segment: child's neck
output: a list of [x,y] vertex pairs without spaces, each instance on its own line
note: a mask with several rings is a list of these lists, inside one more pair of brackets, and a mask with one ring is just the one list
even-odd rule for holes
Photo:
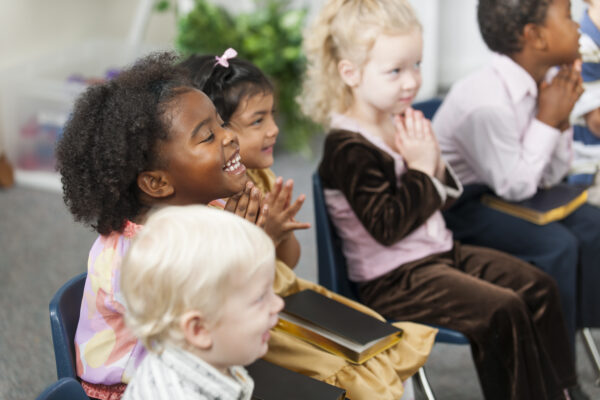
[[358,122],[362,128],[367,130],[370,133],[382,139],[388,146],[397,151],[395,143],[395,130],[392,119],[392,116],[388,113],[380,111],[369,105],[361,105],[356,102],[354,102],[352,106],[344,113],[344,115]]
[[513,60],[529,73],[536,83],[538,87],[545,78],[548,71],[552,66],[545,63],[539,60],[539,57],[536,57],[528,52],[524,50],[522,51],[508,56]]

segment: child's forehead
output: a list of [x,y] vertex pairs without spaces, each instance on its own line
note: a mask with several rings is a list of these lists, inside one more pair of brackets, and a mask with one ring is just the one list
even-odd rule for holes
[[172,101],[169,103],[168,108],[173,118],[192,118],[209,117],[215,113],[215,106],[205,93],[194,88],[190,88],[186,90],[174,97]]
[[247,94],[241,98],[237,107],[234,114],[241,114],[249,111],[251,112],[258,108],[262,108],[270,104],[271,106],[274,102],[274,94],[271,90],[264,89],[256,92]]

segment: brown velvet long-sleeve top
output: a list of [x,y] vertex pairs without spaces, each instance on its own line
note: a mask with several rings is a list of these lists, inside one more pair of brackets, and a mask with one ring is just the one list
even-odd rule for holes
[[[343,250],[347,260],[350,278],[355,281],[368,281],[378,277],[403,264],[452,248],[452,237],[439,210],[452,197],[460,195],[462,188],[448,168],[446,175],[446,185],[420,171],[407,169],[400,155],[384,143],[381,139],[362,131],[355,122],[352,127],[359,132],[342,129],[335,129],[329,133],[325,142],[323,158],[319,167],[319,174],[323,184],[328,211],[343,242]],[[349,126],[347,117],[337,120],[342,127]]]

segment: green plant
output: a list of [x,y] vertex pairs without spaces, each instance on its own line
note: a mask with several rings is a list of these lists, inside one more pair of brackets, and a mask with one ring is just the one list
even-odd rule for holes
[[220,54],[229,47],[235,48],[241,58],[251,61],[267,74],[273,81],[276,88],[280,115],[281,138],[285,149],[309,153],[309,139],[319,131],[318,127],[302,114],[295,100],[300,91],[302,77],[305,66],[305,59],[301,49],[303,28],[307,12],[307,8],[297,9],[290,9],[288,0],[255,0],[255,11],[233,15],[222,7],[214,5],[205,0],[196,0],[194,9],[179,20],[177,47],[185,56],[194,53],[209,53]]

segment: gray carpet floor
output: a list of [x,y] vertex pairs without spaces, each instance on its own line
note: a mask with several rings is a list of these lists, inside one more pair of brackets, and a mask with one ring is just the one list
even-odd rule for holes
[[[0,400],[33,399],[49,384],[56,379],[56,374],[48,314],[48,304],[53,294],[67,279],[85,270],[88,249],[97,236],[94,232],[73,220],[63,203],[60,194],[17,186],[0,192]],[[468,346],[436,344],[426,366],[429,379],[439,400],[476,400],[482,397]],[[274,167],[275,172],[286,178],[293,178],[296,183],[295,194],[306,193],[307,200],[297,219],[314,223],[310,176],[315,169],[317,154],[311,162],[299,156],[282,155],[277,157]],[[314,228],[297,233],[303,252],[300,263],[296,269],[299,276],[316,281],[316,249]],[[593,399],[600,399],[600,389],[594,386],[595,374],[578,338],[577,365],[581,383]],[[596,330],[592,332],[600,344],[600,331]]]

